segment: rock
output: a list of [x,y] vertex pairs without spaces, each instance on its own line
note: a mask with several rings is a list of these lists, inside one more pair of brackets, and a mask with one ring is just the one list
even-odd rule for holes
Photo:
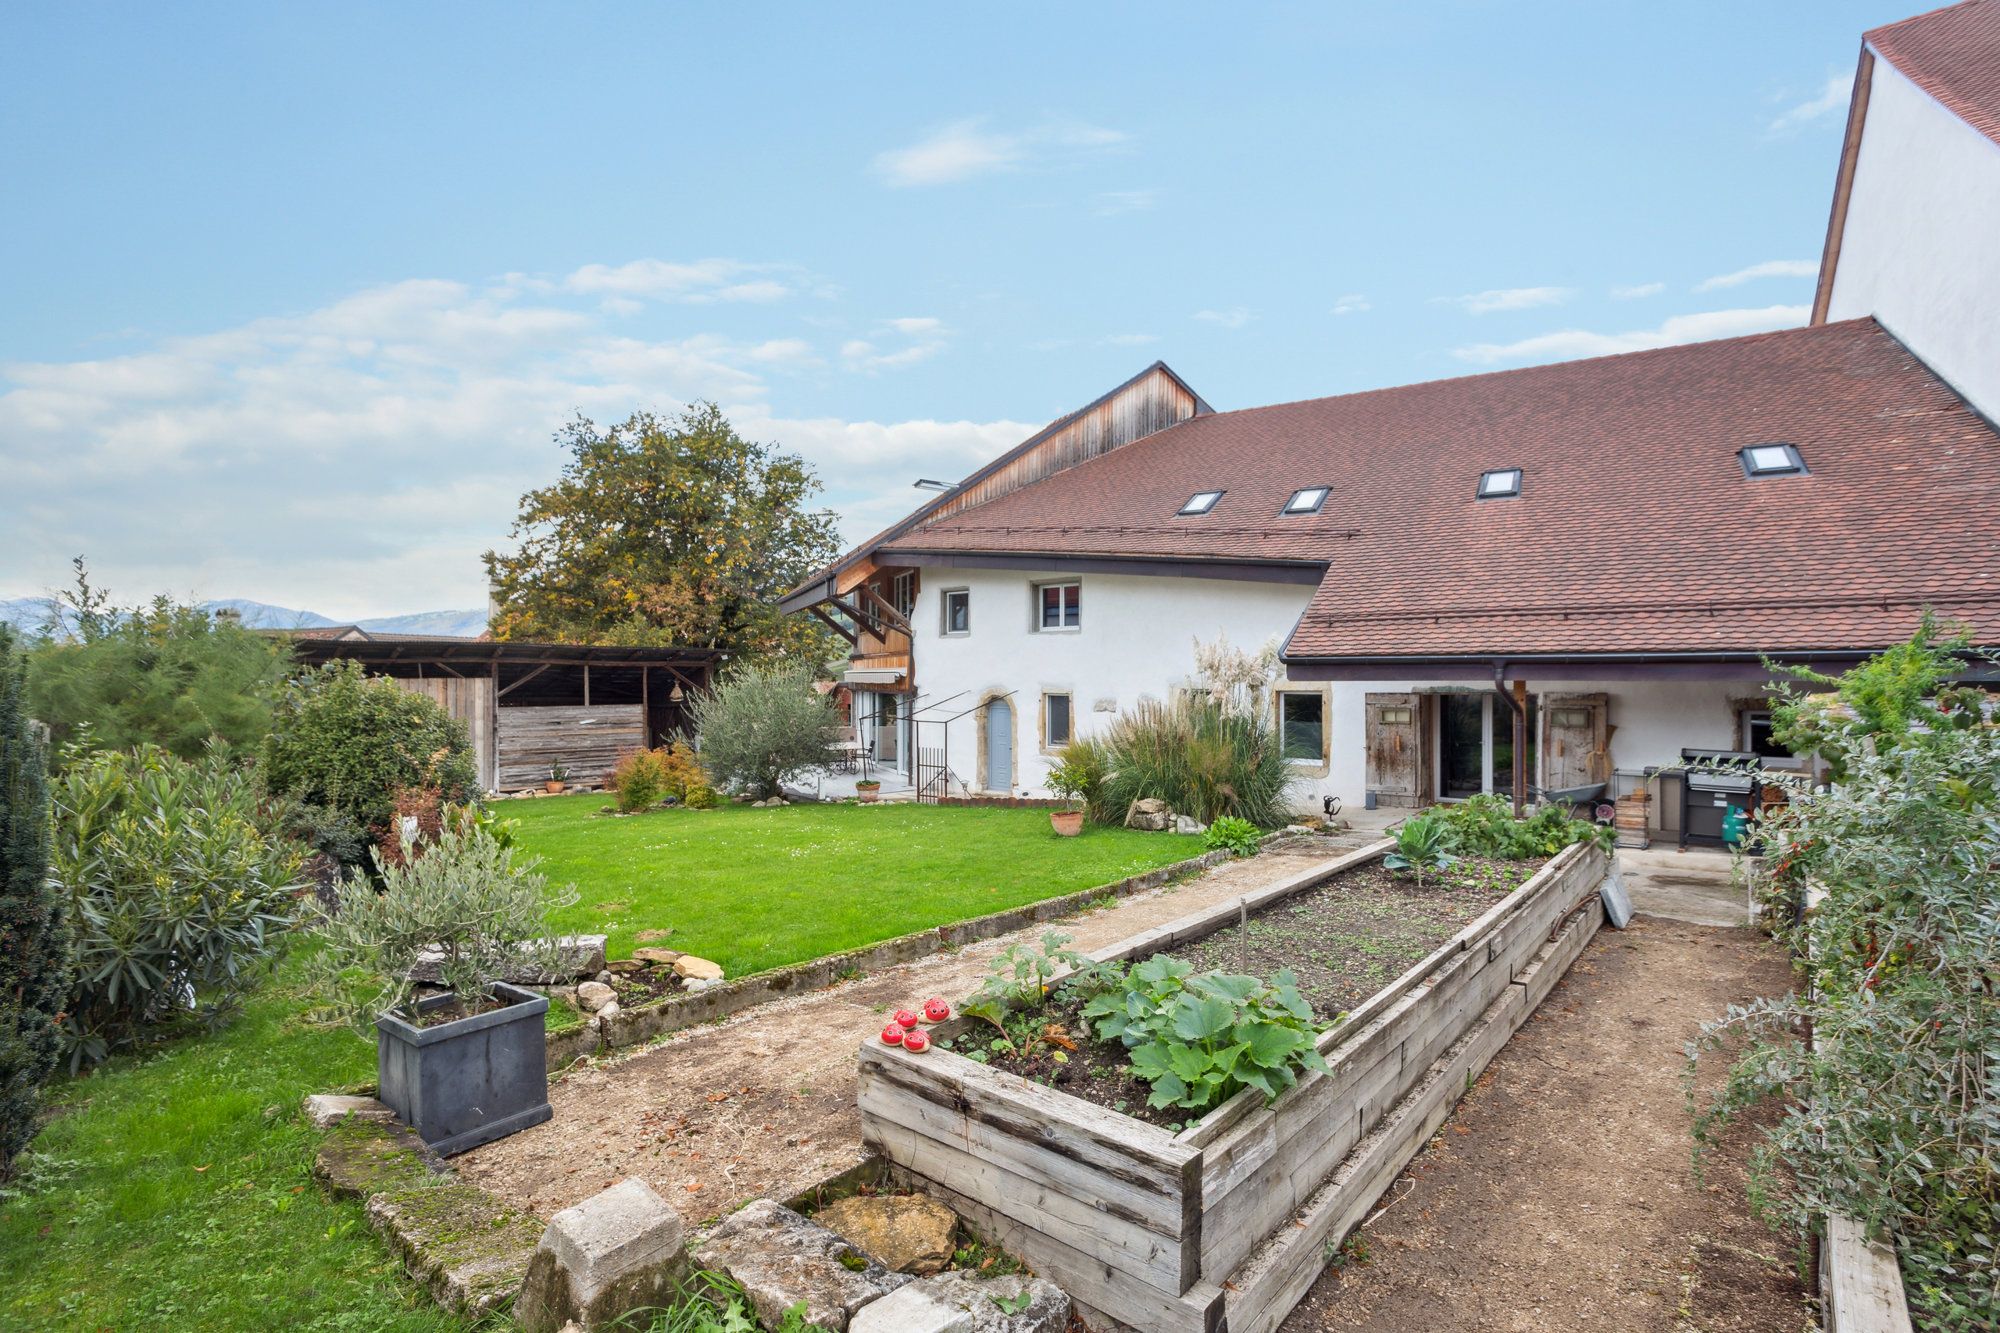
[[594,979],[601,984],[610,985],[615,974],[610,971],[607,966],[607,969],[599,972]]
[[768,1328],[778,1327],[788,1309],[804,1301],[806,1322],[844,1333],[856,1311],[912,1280],[874,1262],[836,1234],[771,1200],[760,1198],[726,1219],[694,1256],[700,1269],[722,1273],[741,1286],[760,1321]]
[[[551,966],[536,966],[536,960],[524,958],[518,967],[509,970],[498,979],[519,985],[549,985],[569,982],[593,975],[605,968],[605,935],[561,936],[556,942],[556,955]],[[441,967],[442,951],[425,950],[409,973],[412,980],[437,985],[442,979]]]
[[315,1152],[312,1174],[337,1198],[365,1198],[373,1194],[431,1183],[445,1168],[413,1131],[398,1123],[348,1118],[336,1124]]
[[672,966],[675,973],[686,980],[701,980],[714,981],[723,979],[724,972],[721,966],[709,960],[689,954],[682,954],[675,959]]
[[681,1219],[643,1180],[633,1177],[554,1215],[537,1246],[512,1315],[529,1333],[556,1333],[565,1326],[593,1330],[607,1327],[631,1312],[674,1305],[681,1283],[690,1276]]
[[330,1094],[311,1094],[303,1100],[303,1113],[309,1122],[319,1128],[329,1128],[350,1116],[360,1120],[387,1123],[395,1121],[394,1112],[376,1098]]
[[580,1008],[586,1012],[597,1013],[616,1001],[616,994],[610,985],[595,981],[580,983],[577,989],[577,1001]]
[[862,1308],[850,1321],[848,1333],[973,1333],[973,1315],[954,1304],[949,1304],[914,1282]]
[[645,970],[645,964],[643,960],[634,958],[628,959],[615,960],[607,964],[604,970],[614,975],[627,975]]
[[642,963],[670,966],[679,960],[683,955],[678,951],[654,947],[644,947],[634,950],[633,959]]
[[1145,831],[1162,831],[1170,826],[1173,816],[1171,809],[1166,801],[1158,798],[1142,798],[1132,803],[1125,822],[1127,827]]
[[1183,834],[1200,834],[1205,832],[1208,826],[1188,816],[1176,814],[1173,818],[1173,828],[1175,832]]
[[508,1209],[483,1191],[463,1183],[441,1183],[374,1194],[366,1205],[370,1222],[403,1260],[408,1271],[448,1310],[477,1316],[503,1308],[521,1287],[541,1230],[530,1216]]
[[697,978],[684,980],[684,989],[691,993],[697,993],[724,984],[720,979],[709,979]]
[[[948,1329],[955,1333],[1064,1333],[1071,1315],[1071,1300],[1062,1290],[1046,1280],[1017,1275],[986,1279],[962,1269],[919,1280],[895,1293],[895,1298],[915,1309],[920,1297],[928,1306],[965,1318],[966,1323],[902,1324],[887,1321],[899,1312],[892,1308],[877,1316],[876,1311],[889,1304],[888,1298],[863,1311],[850,1325],[851,1333],[887,1333],[924,1328]],[[1026,1300],[1017,1312],[1009,1312],[1025,1296]]]
[[894,1271],[926,1276],[942,1272],[954,1253],[958,1218],[950,1208],[925,1194],[894,1195],[854,1196],[838,1201],[820,1210],[815,1220],[857,1245],[861,1250]]
[[602,1006],[597,1012],[596,1018],[601,1023],[608,1023],[616,1018],[621,1011],[621,1006],[615,998]]

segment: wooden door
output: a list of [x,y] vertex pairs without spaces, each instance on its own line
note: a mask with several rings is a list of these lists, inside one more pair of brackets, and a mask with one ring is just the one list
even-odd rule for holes
[[1609,782],[1611,769],[1607,738],[1607,697],[1603,694],[1551,695],[1541,698],[1541,764],[1545,774],[1540,785],[1549,790],[1562,790]]
[[1430,767],[1422,762],[1423,736],[1419,695],[1408,693],[1370,693],[1365,696],[1366,726],[1365,734],[1366,754],[1365,772],[1367,789],[1376,792],[1380,805],[1396,807],[1414,806],[1425,803],[1426,794],[1419,783]]

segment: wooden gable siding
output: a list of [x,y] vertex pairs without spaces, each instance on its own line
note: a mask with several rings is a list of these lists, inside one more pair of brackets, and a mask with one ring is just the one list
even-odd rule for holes
[[925,516],[919,528],[966,509],[985,503],[1191,418],[1200,408],[1199,399],[1163,367],[1156,366],[1149,372],[1055,426],[1043,438],[1024,451],[949,494]]

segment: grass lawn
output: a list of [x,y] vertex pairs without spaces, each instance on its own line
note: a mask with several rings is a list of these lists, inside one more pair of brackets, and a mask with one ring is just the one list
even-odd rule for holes
[[359,1333],[464,1333],[469,1325],[440,1311],[402,1272],[368,1228],[359,1204],[332,1202],[308,1174],[319,1135],[298,1116],[302,1095],[374,1078],[374,1049],[348,1031],[307,1028],[292,1021],[300,1004],[281,973],[231,1026],[214,1035],[187,1039],[144,1058],[113,1060],[84,1079],[56,1084],[51,1098],[62,1111],[30,1147],[43,1181],[26,1197],[0,1198],[0,1330],[349,1330]]
[[712,958],[734,976],[822,956],[938,925],[1102,885],[1201,853],[1198,837],[1091,827],[1073,840],[1054,835],[1045,809],[917,806],[799,805],[762,809],[731,805],[708,811],[673,809],[626,818],[599,816],[608,799],[600,793],[507,804],[502,813],[520,821],[516,845],[543,859],[542,869],[554,883],[575,883],[580,900],[552,918],[563,932],[604,932],[612,957],[629,956],[642,929],[673,929],[663,946]]

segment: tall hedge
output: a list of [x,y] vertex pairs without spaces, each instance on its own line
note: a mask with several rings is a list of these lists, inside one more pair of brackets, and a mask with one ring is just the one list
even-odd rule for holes
[[49,880],[48,807],[45,752],[26,712],[24,674],[7,629],[0,626],[0,1180],[10,1176],[13,1160],[33,1135],[41,1088],[55,1067],[59,1051],[58,1024],[71,985],[68,934],[60,898]]

